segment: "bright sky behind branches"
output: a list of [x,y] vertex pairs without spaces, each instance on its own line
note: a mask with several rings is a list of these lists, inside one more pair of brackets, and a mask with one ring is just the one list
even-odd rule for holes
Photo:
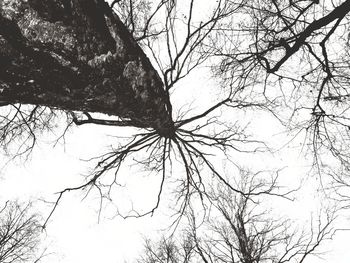
[[[161,206],[152,217],[125,220],[119,217],[113,217],[115,211],[112,206],[103,207],[99,221],[99,196],[93,192],[84,199],[84,195],[79,191],[65,194],[47,227],[47,245],[54,254],[43,261],[52,263],[101,262],[106,263],[119,262],[136,257],[142,251],[143,237],[157,237],[161,230],[166,228],[170,222],[166,196],[162,199]],[[113,128],[91,126],[74,127],[67,132],[65,143],[61,140],[54,148],[51,142],[58,136],[46,135],[40,139],[37,147],[27,161],[17,159],[10,162],[8,156],[1,156],[0,166],[4,166],[0,174],[0,184],[1,202],[11,199],[18,199],[23,202],[39,198],[55,202],[55,193],[68,186],[78,185],[95,163],[83,161],[98,155],[110,145],[117,145],[118,139],[112,136],[128,136],[136,130],[128,128]],[[281,172],[281,183],[298,185],[298,181],[302,178],[306,180],[302,190],[296,201],[285,206],[285,201],[278,207],[282,212],[302,221],[308,218],[309,211],[319,206],[317,191],[313,187],[319,179],[315,177],[306,177],[310,170],[310,161],[291,144],[278,153],[249,155],[237,154],[232,155],[238,163],[246,165],[253,169],[268,168],[283,168]],[[190,104],[194,112],[201,112],[201,107],[213,102],[220,93],[215,86],[216,82],[210,79],[208,69],[194,70],[191,75],[178,83],[179,87],[172,96],[175,108],[179,109]],[[133,205],[139,207],[152,207],[156,196],[158,182],[157,178],[148,178],[145,173],[137,173],[137,167],[127,165],[121,172],[129,181],[129,186],[126,190],[121,187],[113,200],[119,208],[127,210]],[[271,144],[277,147],[283,145],[282,140],[289,141],[283,134],[283,129],[273,117],[267,113],[248,113],[233,117],[240,119],[244,123],[245,119],[250,120],[250,131],[261,139],[268,139]],[[349,263],[350,253],[347,244],[347,232],[338,233],[333,243],[322,246],[321,250],[330,252],[324,255],[325,262]],[[52,206],[40,200],[34,202],[44,217],[48,215]],[[198,5],[198,10],[205,9],[211,1],[207,0]],[[315,258],[306,262],[320,262]],[[218,159],[216,163],[224,163],[224,160]],[[222,112],[224,117],[228,117],[226,112]],[[174,167],[177,172],[181,170]],[[279,205],[277,200],[275,206]]]

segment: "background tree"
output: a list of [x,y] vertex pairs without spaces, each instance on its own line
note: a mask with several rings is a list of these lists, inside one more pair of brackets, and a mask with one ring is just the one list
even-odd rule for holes
[[15,202],[7,201],[0,211],[0,262],[5,263],[40,262],[45,253],[40,254],[40,243],[43,233],[41,223],[40,225],[41,218],[36,214],[31,213],[31,208],[30,204],[23,206]]
[[218,28],[217,34],[212,39],[212,46],[216,47],[215,55],[219,57],[220,62],[215,65],[216,74],[223,77],[228,85],[233,84],[239,96],[245,100],[262,103],[272,114],[276,116],[291,134],[296,137],[305,136],[304,145],[314,157],[314,165],[321,174],[329,172],[327,166],[333,166],[334,162],[345,167],[343,171],[348,170],[349,162],[349,152],[347,146],[349,142],[348,81],[349,47],[348,40],[350,1],[265,1],[228,1],[232,4],[241,4],[240,8]]
[[[136,262],[143,263],[186,262],[238,262],[247,263],[270,262],[304,262],[313,256],[320,255],[319,248],[321,244],[332,238],[335,231],[333,225],[335,218],[335,210],[329,209],[320,214],[318,218],[311,218],[309,228],[304,226],[299,228],[292,220],[281,217],[277,218],[273,216],[272,210],[265,205],[271,199],[271,195],[277,195],[281,198],[289,198],[289,193],[279,193],[277,182],[277,177],[272,177],[270,182],[260,178],[261,174],[253,174],[242,171],[241,180],[237,180],[237,188],[248,194],[244,196],[236,193],[229,188],[218,187],[210,193],[213,200],[210,214],[205,214],[204,218],[198,210],[192,208],[187,215],[188,225],[183,229],[168,236],[163,236],[159,242],[155,242],[150,239],[146,240],[144,252]],[[263,193],[270,195],[268,199]]]

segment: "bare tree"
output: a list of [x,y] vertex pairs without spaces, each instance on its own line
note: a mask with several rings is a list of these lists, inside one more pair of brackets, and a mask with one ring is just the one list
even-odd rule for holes
[[[249,195],[245,196],[235,193],[229,188],[218,187],[211,195],[213,201],[210,213],[203,218],[199,212],[192,208],[187,215],[189,225],[181,230],[179,235],[174,234],[162,237],[161,242],[146,241],[144,252],[137,262],[142,263],[185,262],[203,262],[207,263],[222,262],[238,262],[247,263],[270,262],[278,263],[289,262],[304,262],[313,255],[319,255],[319,246],[332,237],[335,232],[332,225],[335,219],[334,209],[327,209],[317,218],[311,218],[309,228],[304,226],[298,229],[298,225],[293,225],[292,220],[284,218],[276,218],[272,216],[271,211],[264,203],[268,202],[265,194],[276,194],[280,192],[275,177],[270,182],[260,179],[255,175],[245,173],[236,187]],[[289,194],[285,193],[278,195],[287,198]]]
[[145,249],[144,255],[136,262],[153,263],[167,262],[171,263],[186,262],[191,262],[191,261],[195,255],[194,253],[193,245],[190,239],[185,239],[181,240],[181,244],[175,243],[172,239],[168,239],[164,237],[159,243],[155,243],[150,240],[146,240]]
[[3,263],[37,262],[41,261],[44,255],[40,253],[40,244],[42,233],[42,229],[39,216],[30,212],[30,204],[23,206],[15,202],[8,202],[0,209],[0,262]]
[[[98,162],[94,170],[81,185],[66,188],[59,192],[54,209],[64,193],[74,190],[97,190],[103,200],[109,200],[113,187],[118,185],[117,174],[122,164],[130,158],[154,173],[160,174],[159,191],[154,207],[132,216],[140,216],[152,213],[158,207],[162,191],[173,162],[180,159],[185,171],[178,181],[179,213],[184,210],[192,194],[205,195],[205,181],[202,175],[203,168],[229,186],[225,179],[213,164],[208,152],[215,149],[225,154],[228,150],[255,151],[261,144],[249,138],[241,127],[220,122],[214,111],[228,105],[234,109],[252,105],[241,102],[232,101],[232,91],[227,92],[212,105],[203,111],[189,116],[185,112],[174,113],[171,94],[179,81],[210,58],[212,48],[205,42],[220,20],[232,14],[235,9],[225,1],[216,2],[206,16],[198,18],[195,13],[197,1],[191,0],[182,8],[175,0],[163,0],[158,2],[140,1],[113,1],[109,7],[103,0],[75,1],[71,2],[59,0],[51,1],[3,1],[0,6],[1,14],[0,38],[1,64],[0,74],[1,88],[0,98],[2,107],[1,142],[5,149],[11,141],[21,144],[16,154],[29,153],[36,142],[36,135],[44,129],[51,130],[57,120],[64,119],[67,125],[103,125],[119,127],[135,127],[143,130],[131,137],[129,142],[118,146],[96,158]],[[216,129],[211,133],[206,132],[213,124]],[[139,45],[150,55],[150,61]]]
[[216,47],[215,55],[220,58],[215,67],[215,73],[224,78],[228,85],[234,84],[237,96],[247,101],[263,103],[267,109],[279,119],[294,136],[302,134],[306,137],[305,143],[314,155],[315,165],[320,170],[331,163],[326,159],[336,159],[342,166],[349,166],[349,152],[347,147],[349,140],[348,81],[349,49],[348,38],[350,1],[283,1],[265,0],[263,1],[227,1],[234,5],[241,4],[234,14],[217,28],[217,33],[212,39],[212,46]]
[[[33,0],[26,2],[17,0],[1,2],[0,48],[1,61],[0,75],[2,115],[1,144],[5,147],[16,138],[22,142],[18,154],[30,152],[36,141],[36,134],[44,128],[50,130],[54,120],[64,118],[67,125],[100,125],[140,128],[127,143],[112,146],[110,151],[92,159],[98,163],[82,184],[61,190],[54,205],[54,210],[64,193],[75,190],[97,191],[102,200],[110,200],[114,188],[119,185],[118,176],[121,166],[129,160],[135,161],[151,173],[159,175],[159,189],[155,203],[151,208],[128,215],[137,217],[152,214],[159,205],[164,186],[169,180],[174,163],[181,162],[184,172],[175,174],[178,211],[183,214],[193,195],[199,195],[201,199],[209,198],[206,193],[208,182],[206,175],[213,175],[226,186],[243,195],[247,194],[233,187],[214,163],[213,150],[225,158],[231,151],[256,152],[266,145],[251,138],[234,118],[230,124],[220,120],[218,111],[228,109],[234,114],[244,108],[267,109],[279,118],[291,131],[305,131],[310,136],[313,153],[319,153],[324,146],[346,166],[348,159],[346,144],[348,137],[346,94],[347,72],[347,39],[342,33],[347,27],[348,1],[272,1],[219,0],[212,4],[203,17],[196,12],[199,1],[191,0],[183,5],[174,0],[149,1],[145,0],[130,1],[126,0],[112,1],[110,6],[103,0],[48,1]],[[197,68],[204,65],[213,67],[215,74],[222,79],[221,86],[222,92],[213,105],[209,105],[200,113],[174,112],[172,94],[180,81]],[[320,165],[319,155],[315,154],[315,163]],[[331,44],[337,44],[335,49],[330,48]]]

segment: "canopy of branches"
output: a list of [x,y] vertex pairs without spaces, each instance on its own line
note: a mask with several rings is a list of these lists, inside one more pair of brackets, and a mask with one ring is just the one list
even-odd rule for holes
[[[228,232],[235,237],[222,245],[228,251],[234,246],[239,247],[229,261],[262,262],[263,256],[283,263],[289,252],[299,263],[319,244],[319,240],[301,235],[300,249],[303,253],[288,251],[290,239],[283,235],[280,224],[268,226],[266,236],[275,230],[279,233],[273,238],[287,242],[285,254],[272,256],[264,251],[266,242],[253,240],[254,245],[242,243],[240,231],[246,223],[242,221],[252,194],[249,189],[231,183],[237,175],[227,174],[218,159],[238,164],[232,156],[242,153],[268,153],[274,151],[268,142],[249,135],[246,119],[240,117],[242,113],[264,114],[277,120],[287,136],[280,146],[302,141],[296,150],[311,155],[314,170],[328,186],[322,188],[333,191],[331,196],[347,206],[350,199],[348,192],[350,163],[349,66],[350,0],[253,0],[219,0],[202,2],[198,0],[119,0],[107,2],[103,0],[2,0],[0,5],[0,145],[8,153],[14,150],[14,156],[28,155],[45,129],[51,131],[58,123],[64,130],[61,140],[68,129],[75,125],[95,125],[115,127],[116,131],[127,126],[134,132],[128,140],[116,140],[109,150],[92,158],[97,163],[82,183],[59,190],[48,221],[65,193],[75,190],[81,190],[88,194],[94,191],[99,195],[101,208],[104,201],[112,202],[115,189],[122,185],[118,176],[124,164],[136,163],[140,170],[156,176],[158,182],[154,205],[138,211],[133,210],[123,216],[140,217],[151,214],[158,208],[165,190],[171,187],[177,219],[191,215],[192,200],[197,200],[206,211],[210,203],[215,206],[220,198],[208,191],[215,181],[236,196],[236,202],[224,204],[236,211],[233,216],[219,206],[218,211],[230,225]],[[210,99],[203,103],[198,98],[190,107],[187,102],[192,90],[185,80],[199,72],[205,72],[213,80],[208,87],[202,86],[200,92],[210,94]],[[184,256],[193,251],[205,262],[218,262],[203,253],[212,244],[196,239],[196,228],[192,226],[184,246]],[[325,228],[320,226],[317,232],[321,240],[328,236],[328,226],[333,221],[329,217]],[[270,189],[253,194],[287,197]],[[163,254],[165,249],[148,246],[148,253]],[[176,244],[163,244],[170,251]],[[214,250],[211,256],[219,258],[219,252]],[[263,246],[259,252],[256,246]]]

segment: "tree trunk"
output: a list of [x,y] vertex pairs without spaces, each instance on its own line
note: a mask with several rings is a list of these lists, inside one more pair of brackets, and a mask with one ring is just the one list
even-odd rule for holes
[[139,46],[117,16],[103,0],[0,0],[0,104],[12,104],[16,103],[42,105],[72,111],[98,112],[129,119],[135,122],[135,126],[144,127],[152,127],[158,130],[171,121],[171,117],[166,113],[166,98],[161,79]]

